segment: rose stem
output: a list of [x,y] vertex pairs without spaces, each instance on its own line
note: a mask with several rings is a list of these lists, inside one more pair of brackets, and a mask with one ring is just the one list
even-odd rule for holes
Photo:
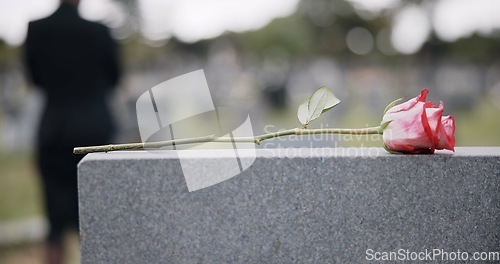
[[297,128],[260,135],[253,137],[222,137],[216,138],[215,135],[200,137],[155,142],[135,143],[120,144],[112,145],[114,144],[98,146],[78,147],[74,148],[74,154],[85,154],[95,152],[106,152],[120,150],[133,150],[156,149],[168,146],[175,145],[211,142],[251,142],[259,145],[262,141],[278,137],[293,135],[327,134],[351,134],[355,135],[372,134],[382,134],[381,126],[373,127],[358,129],[343,129],[333,128],[317,129]]

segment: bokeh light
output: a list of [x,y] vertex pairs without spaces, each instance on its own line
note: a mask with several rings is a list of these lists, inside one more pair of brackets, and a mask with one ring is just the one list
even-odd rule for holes
[[433,18],[434,27],[438,36],[445,41],[454,41],[460,38],[467,37],[474,33],[491,34],[494,30],[498,30],[500,27],[500,17],[499,13],[500,7],[500,1],[494,0],[477,0],[473,1],[467,0],[440,0],[436,5]]
[[247,1],[222,0],[216,1],[192,0],[173,1],[151,0],[139,0],[139,6],[141,14],[142,22],[141,28],[145,37],[155,40],[164,39],[174,36],[185,42],[195,42],[202,39],[207,39],[216,37],[227,31],[238,32],[250,30],[255,30],[268,24],[272,19],[291,15],[295,10],[299,0],[283,0],[267,1],[263,0]]
[[367,29],[359,27],[355,27],[348,32],[346,39],[346,43],[348,48],[354,53],[358,55],[365,55],[371,52],[373,48],[374,44],[374,40],[372,35]]
[[395,16],[392,34],[391,37],[391,41],[395,49],[404,54],[412,54],[418,51],[427,39],[431,31],[429,19],[428,19],[425,11],[421,8],[415,5],[411,5],[406,7]]
[[55,10],[59,4],[59,0],[20,0],[16,1],[8,0],[0,0],[0,39],[4,39],[9,45],[16,46],[21,45],[24,41],[27,31],[28,21],[35,20],[47,16]]

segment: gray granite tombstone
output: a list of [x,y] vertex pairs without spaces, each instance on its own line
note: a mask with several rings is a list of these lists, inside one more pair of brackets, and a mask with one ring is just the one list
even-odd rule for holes
[[[383,257],[383,253],[396,252],[393,256],[412,258],[411,252],[467,252],[471,259],[473,252],[500,251],[500,148],[457,148],[456,153],[444,152],[433,155],[391,155],[380,149],[259,149],[254,164],[242,173],[221,183],[189,193],[179,161],[174,151],[97,153],[87,155],[78,166],[82,257],[82,263],[351,263],[363,263],[370,259]],[[218,150],[210,151],[199,151],[195,162],[203,176],[210,177],[218,172],[203,170],[205,164],[231,158],[231,151]]]

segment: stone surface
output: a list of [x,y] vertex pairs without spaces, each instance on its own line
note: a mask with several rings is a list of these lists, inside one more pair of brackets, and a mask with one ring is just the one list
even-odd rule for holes
[[[395,251],[403,249],[417,252],[437,248],[447,251],[500,251],[500,148],[457,148],[456,153],[442,152],[435,155],[391,155],[380,149],[259,149],[254,164],[241,174],[219,184],[193,192],[188,192],[177,157],[173,151],[100,153],[87,155],[79,165],[79,181],[82,263],[353,263],[366,262],[366,250],[383,251]],[[231,158],[231,151],[199,151],[191,158],[199,160],[199,167],[216,159]]]

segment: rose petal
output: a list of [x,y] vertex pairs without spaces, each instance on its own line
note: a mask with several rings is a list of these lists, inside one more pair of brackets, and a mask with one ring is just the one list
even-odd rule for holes
[[[443,110],[443,102],[440,102],[439,106],[438,108],[430,107],[426,108],[425,110],[430,130],[431,139],[435,148],[438,146],[440,129],[442,126],[441,122]],[[428,104],[429,107],[432,104]],[[425,102],[427,103],[425,104],[429,103],[431,102]]]
[[425,102],[428,93],[428,89],[426,88],[425,87],[417,97],[411,99],[404,103],[396,105],[389,109],[387,113],[394,113],[402,111],[406,111],[410,109],[415,106],[418,102]]
[[433,138],[435,138],[432,133],[432,130],[429,124],[429,121],[426,112],[425,108],[426,109],[433,106],[433,103],[431,102],[425,102],[424,104],[424,108],[421,115],[421,123],[425,132],[427,136],[429,141],[432,143],[431,147],[431,151],[433,154],[436,144],[435,145],[436,140]]
[[395,106],[388,110],[384,116],[382,123],[391,121],[384,130],[383,137],[386,147],[393,150],[408,153],[433,153],[435,149],[448,149],[453,150],[455,142],[454,134],[455,130],[455,124],[452,116],[442,116],[444,106],[442,101],[437,108],[432,101],[425,102],[428,93],[428,89],[423,89],[419,96],[411,99],[404,103]]
[[383,119],[392,120],[392,121],[384,131],[383,138],[384,142],[388,148],[398,151],[414,153],[423,149],[429,149],[433,150],[434,146],[431,133],[425,112],[425,103],[418,101],[412,108],[402,111],[386,114]]
[[455,141],[454,132],[455,134],[455,121],[452,115],[448,116],[443,116],[441,120],[441,126],[442,128],[439,135],[439,141],[437,147],[439,149],[446,149],[454,151]]

